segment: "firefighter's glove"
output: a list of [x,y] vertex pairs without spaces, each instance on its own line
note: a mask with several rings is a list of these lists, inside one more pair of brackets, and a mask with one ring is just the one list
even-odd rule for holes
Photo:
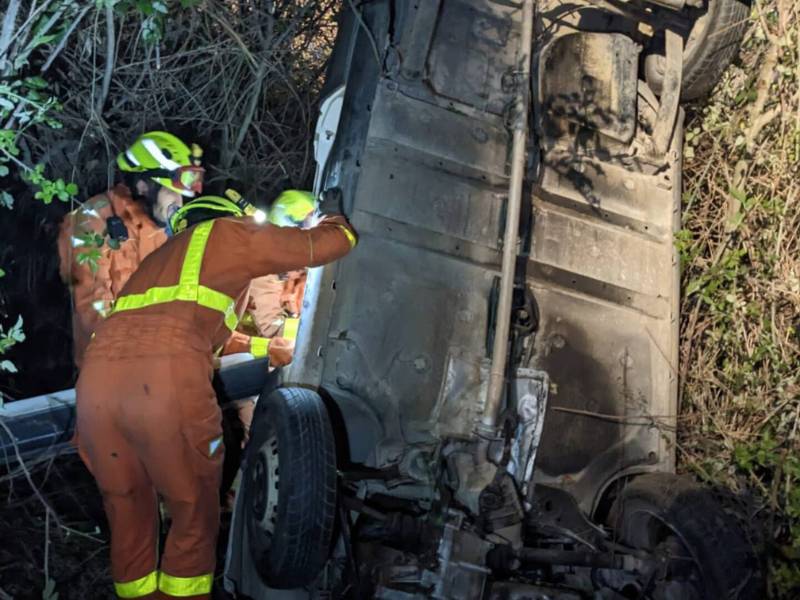
[[294,341],[281,337],[273,337],[270,342],[268,355],[270,367],[280,367],[288,365],[291,361],[295,345]]

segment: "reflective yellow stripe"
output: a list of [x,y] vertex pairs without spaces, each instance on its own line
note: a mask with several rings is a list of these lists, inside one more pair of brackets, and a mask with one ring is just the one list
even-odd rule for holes
[[268,356],[269,347],[270,339],[261,337],[253,336],[250,341],[250,352],[254,357],[258,358],[262,358]]
[[286,318],[284,322],[283,334],[282,337],[289,340],[295,340],[297,336],[300,321],[299,318]]
[[231,298],[222,293],[205,286],[198,286],[198,293],[196,301],[199,305],[224,313],[224,321],[226,325],[231,331],[235,330],[238,323],[238,319],[235,313],[235,301]]
[[158,589],[166,594],[176,597],[185,597],[203,594],[207,594],[211,592],[213,580],[213,573],[206,574],[193,577],[176,577],[162,572],[159,574]]
[[117,299],[113,312],[132,310],[175,301],[195,302],[201,306],[223,313],[225,325],[232,331],[236,328],[238,321],[235,311],[235,301],[225,294],[199,284],[200,271],[207,242],[214,222],[208,221],[197,225],[190,240],[183,263],[178,286],[152,287],[143,293],[126,295]]
[[206,246],[214,221],[210,220],[201,223],[195,227],[186,252],[180,275],[179,284],[188,285],[197,285],[199,282],[200,272]]
[[117,596],[121,598],[139,598],[157,591],[158,579],[158,575],[157,570],[139,579],[133,581],[121,583],[116,581],[114,585]]
[[143,293],[126,295],[118,298],[115,304],[114,312],[137,309],[158,304],[171,302],[176,300],[193,301],[193,297],[184,297],[186,290],[181,290],[181,286],[172,286],[168,287],[154,287],[149,289]]
[[344,225],[336,225],[340,228],[347,238],[351,248],[355,247],[357,243],[357,240],[351,229]]

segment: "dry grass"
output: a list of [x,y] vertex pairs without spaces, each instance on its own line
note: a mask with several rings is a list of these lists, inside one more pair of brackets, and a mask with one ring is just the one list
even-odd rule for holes
[[800,442],[800,235],[800,26],[800,6],[792,0],[763,0],[754,3],[752,21],[738,65],[731,68],[710,99],[689,116],[687,128],[683,230],[677,239],[684,263],[684,296],[682,308],[681,387],[682,428],[679,435],[681,465],[703,479],[750,495],[754,499],[753,522],[761,524],[760,536],[769,556],[771,597],[796,598],[800,590]]

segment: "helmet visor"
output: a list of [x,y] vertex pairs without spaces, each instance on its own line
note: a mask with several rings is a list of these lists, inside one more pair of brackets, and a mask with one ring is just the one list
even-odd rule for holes
[[171,180],[173,186],[179,189],[198,193],[202,193],[205,169],[197,166],[183,166],[172,172]]

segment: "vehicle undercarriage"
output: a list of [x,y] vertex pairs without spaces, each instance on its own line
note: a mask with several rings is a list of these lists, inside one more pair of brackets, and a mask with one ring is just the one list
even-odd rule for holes
[[[674,476],[679,270],[673,239],[680,217],[683,52],[691,37],[673,11],[697,9],[699,3],[642,3],[536,2],[526,2],[459,0],[425,2],[364,2],[344,13],[326,89],[318,135],[318,190],[342,189],[345,210],[361,236],[359,248],[348,260],[310,273],[295,361],[282,375],[283,388],[262,393],[245,462],[227,566],[229,588],[254,598],[291,588],[286,597],[467,598],[749,598],[757,587],[756,566],[735,522],[700,488]],[[659,35],[664,52],[658,94],[640,76],[645,51]],[[335,459],[311,439],[322,436],[335,447]],[[714,546],[727,550],[711,558]]]

